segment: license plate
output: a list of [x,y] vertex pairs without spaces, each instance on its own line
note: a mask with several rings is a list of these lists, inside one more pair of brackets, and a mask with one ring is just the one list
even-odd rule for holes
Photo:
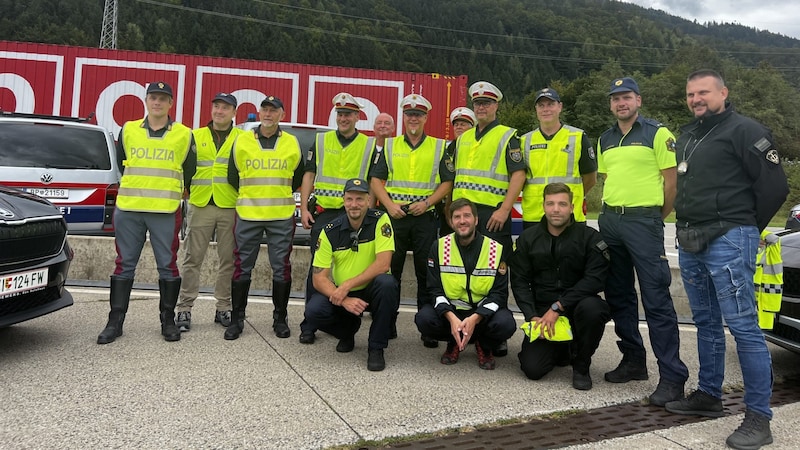
[[8,297],[14,295],[18,295],[39,288],[46,286],[48,281],[48,268],[44,268],[36,270],[5,275],[0,278],[0,298]]
[[60,189],[38,188],[26,188],[25,191],[47,199],[65,199],[69,197],[69,189]]

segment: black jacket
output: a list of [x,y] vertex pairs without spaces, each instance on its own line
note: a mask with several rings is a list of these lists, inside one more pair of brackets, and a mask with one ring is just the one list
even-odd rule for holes
[[[699,119],[683,127],[677,142],[676,157],[679,167],[675,207],[678,227],[702,226],[716,222],[725,222],[727,229],[739,225],[751,225],[763,230],[786,199],[789,189],[770,130],[759,123],[736,112],[731,104],[726,104],[725,110],[719,114]],[[686,172],[681,174],[681,162],[686,162]]]
[[583,222],[573,222],[558,236],[551,235],[547,229],[547,222],[544,220],[537,225],[526,229],[516,241],[516,247],[510,260],[511,286],[517,303],[527,320],[537,316],[541,317],[555,301],[559,300],[569,315],[574,306],[583,299],[595,295],[604,290],[609,266],[609,258],[607,248],[598,231],[588,226]]

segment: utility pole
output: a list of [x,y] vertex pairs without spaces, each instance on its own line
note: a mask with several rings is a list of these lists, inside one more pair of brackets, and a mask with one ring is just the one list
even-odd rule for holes
[[118,5],[118,0],[105,0],[102,27],[99,48],[104,49],[117,49],[117,27]]

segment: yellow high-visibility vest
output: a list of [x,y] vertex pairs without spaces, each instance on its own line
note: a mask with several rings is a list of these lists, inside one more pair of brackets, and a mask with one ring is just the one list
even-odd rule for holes
[[315,179],[314,193],[318,205],[326,209],[337,209],[343,207],[343,189],[347,180],[354,178],[366,179],[375,142],[375,138],[359,133],[349,145],[342,147],[335,130],[323,133],[318,133],[316,139],[316,161],[317,171]]
[[758,311],[759,325],[762,329],[773,329],[775,313],[780,311],[782,298],[783,274],[780,239],[776,234],[764,230],[761,234],[761,238],[765,243],[764,247],[760,247],[756,259],[756,269],[754,277],[755,293]]
[[238,216],[246,220],[263,221],[283,220],[293,217],[295,210],[295,204],[292,188],[292,182],[295,170],[302,159],[302,153],[296,137],[284,131],[280,132],[273,149],[264,149],[258,141],[257,130],[239,135],[233,144],[232,153],[240,179],[236,211]]
[[218,150],[213,139],[212,130],[207,126],[193,131],[197,150],[197,170],[191,181],[191,191],[189,203],[198,207],[205,207],[213,196],[215,205],[221,208],[235,208],[238,192],[228,183],[227,175],[230,153],[232,145],[237,136],[245,131],[235,127],[232,128],[226,139]]
[[438,251],[440,274],[445,296],[456,309],[469,310],[479,307],[490,292],[494,282],[500,262],[503,245],[487,237],[484,237],[476,266],[472,273],[467,274],[460,252],[457,246],[455,233],[452,233],[439,239]]
[[[439,164],[441,160],[445,145],[443,140],[426,136],[424,141],[416,149],[412,149],[406,141],[404,136],[399,136],[387,141],[384,149],[389,174],[386,182],[385,189],[393,201],[399,204],[408,204],[416,202],[423,202],[434,192],[441,182],[439,174]],[[430,205],[429,210],[434,208],[434,205]]]
[[584,131],[564,124],[559,131],[548,142],[538,128],[524,135],[520,139],[521,148],[524,154],[527,165],[527,179],[523,191],[522,206],[523,220],[531,222],[541,221],[544,215],[543,204],[543,195],[545,186],[550,183],[559,182],[566,184],[571,190],[573,194],[573,213],[576,221],[585,222],[583,211],[584,192],[582,179],[579,167],[582,140]]
[[172,213],[178,209],[184,191],[183,164],[190,150],[192,134],[189,128],[177,122],[172,122],[162,137],[149,137],[147,128],[143,126],[144,119],[124,123],[122,131],[122,137],[126,159],[123,164],[125,169],[121,179],[116,205],[122,210],[137,212]]
[[464,132],[457,140],[457,149],[455,155],[455,178],[452,199],[466,198],[477,204],[495,207],[503,202],[507,193],[510,179],[505,156],[507,145],[517,130],[501,125],[496,125],[478,140],[476,136],[476,128],[472,128]]

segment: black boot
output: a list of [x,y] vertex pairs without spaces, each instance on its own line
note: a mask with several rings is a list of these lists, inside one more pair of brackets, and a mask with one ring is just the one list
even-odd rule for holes
[[244,320],[247,301],[251,280],[242,280],[238,281],[232,281],[231,298],[232,304],[231,321],[231,325],[226,328],[224,335],[224,339],[229,340],[235,340],[240,336],[244,328]]
[[123,324],[128,307],[132,288],[134,280],[112,276],[110,278],[110,311],[108,321],[104,330],[98,335],[97,344],[105,344],[110,343],[123,334]]
[[179,341],[181,337],[179,328],[175,323],[175,309],[179,294],[181,283],[181,278],[177,278],[168,280],[159,278],[160,308],[161,332],[166,342]]
[[287,319],[288,313],[287,309],[290,295],[291,282],[277,282],[273,281],[273,291],[272,295],[274,308],[273,317],[273,331],[278,338],[286,338],[290,337],[290,330]]

